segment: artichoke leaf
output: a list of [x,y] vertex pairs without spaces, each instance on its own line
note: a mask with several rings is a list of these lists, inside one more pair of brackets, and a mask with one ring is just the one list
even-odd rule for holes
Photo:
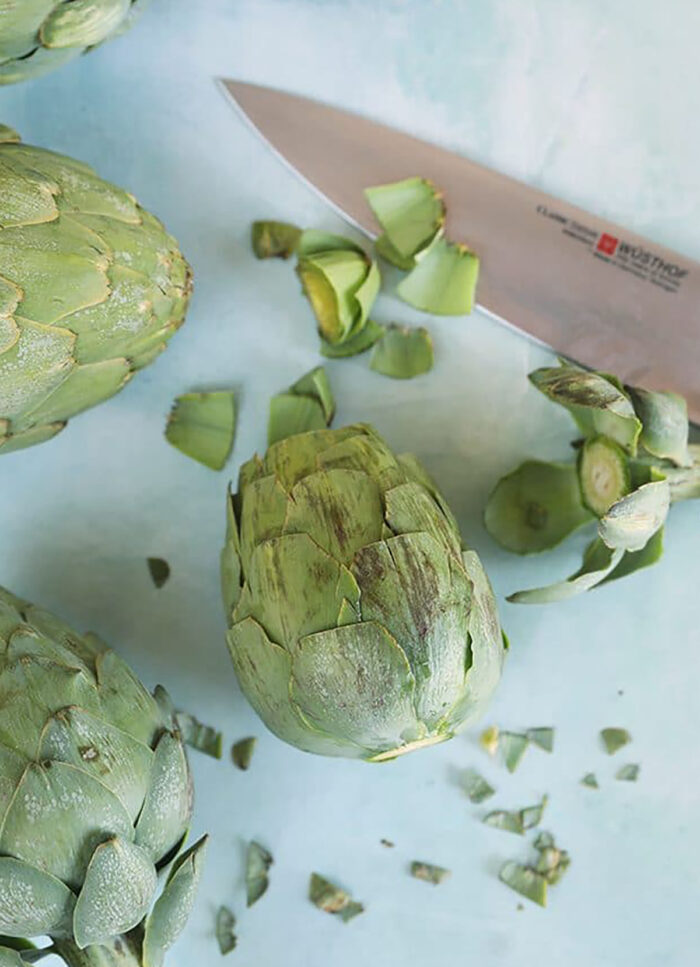
[[39,32],[40,42],[47,48],[86,48],[99,44],[117,29],[127,16],[131,7],[132,0],[102,0],[98,3],[93,0],[71,0],[71,2],[58,4],[42,23]]
[[397,295],[404,301],[416,308],[435,315],[463,315],[472,312],[479,271],[479,257],[464,244],[449,242],[439,236],[425,252],[414,268],[397,287]]
[[251,841],[248,845],[246,856],[246,871],[245,875],[247,899],[247,906],[250,907],[260,899],[268,889],[269,882],[268,873],[273,863],[273,858],[271,853],[257,842]]
[[301,638],[292,656],[291,699],[313,725],[328,734],[342,736],[363,748],[366,758],[400,750],[402,746],[422,738],[425,731],[417,720],[414,705],[415,680],[406,657],[393,636],[377,621],[365,621],[321,632]]
[[345,358],[360,354],[368,350],[380,340],[385,332],[385,327],[375,322],[371,319],[367,319],[365,325],[354,334],[350,335],[348,339],[339,344],[333,344],[321,337],[320,353],[327,358]]
[[692,462],[688,450],[688,437],[689,429],[687,403],[683,397],[671,392],[654,392],[635,387],[627,387],[636,413],[642,424],[642,428],[639,441],[647,452],[657,457],[670,460],[677,465],[682,467],[687,466]]
[[277,258],[288,259],[295,251],[301,235],[301,229],[289,223],[267,220],[260,220],[252,223],[251,232],[251,242],[254,254],[259,259]]
[[13,424],[13,429],[23,430],[30,421],[23,417],[25,410],[37,407],[45,397],[60,385],[75,364],[73,353],[76,339],[75,335],[66,329],[41,325],[17,317],[15,320],[20,330],[19,337],[10,349],[0,357],[0,416],[11,420],[19,418],[19,425]]
[[427,533],[437,540],[444,548],[458,559],[461,559],[461,540],[459,532],[445,516],[432,495],[422,484],[411,481],[392,488],[385,493],[384,497],[386,522],[394,535],[413,533],[419,531]]
[[445,208],[442,196],[431,181],[417,176],[393,183],[365,189],[365,195],[374,214],[384,231],[386,239],[393,250],[404,260],[412,259],[430,244],[443,227],[445,219]]
[[571,414],[585,436],[600,434],[609,437],[635,456],[642,425],[635,412],[631,401],[615,381],[603,374],[584,370],[578,367],[564,363],[558,367],[541,368],[529,374],[529,379],[536,388],[551,400],[566,408]]
[[305,432],[324,428],[327,423],[321,403],[312,397],[299,395],[292,393],[281,393],[271,397],[267,434],[268,446],[285,439]]
[[[320,467],[320,459],[323,453],[348,440],[371,436],[369,429],[361,424],[336,430],[314,431],[280,441],[269,448],[265,456],[265,460],[244,474],[243,470],[252,463],[243,466],[239,483],[239,488],[242,492],[246,484],[250,482],[252,475],[259,476],[266,472],[274,474],[284,489],[289,493],[296,482]],[[365,469],[361,465],[355,469]]]
[[238,553],[243,561],[249,561],[255,546],[267,540],[281,536],[284,530],[285,520],[290,504],[289,497],[275,476],[269,475],[254,480],[246,486],[240,508],[240,548]]
[[232,760],[235,766],[242,771],[246,771],[249,769],[254,751],[257,744],[257,737],[251,736],[240,740],[234,743],[231,749],[231,754]]
[[28,417],[37,424],[46,424],[61,422],[111,397],[121,389],[132,376],[128,360],[116,358],[77,367],[69,371],[64,379],[57,387],[47,394],[37,406],[26,410]]
[[94,660],[99,689],[99,694],[104,716],[110,723],[126,732],[152,749],[156,737],[165,723],[161,710],[153,697],[146,689],[130,668],[119,656],[92,633],[83,636],[83,640],[93,644],[96,649],[101,649]]
[[26,967],[27,962],[21,957],[19,952],[11,948],[4,946],[0,946],[0,967]]
[[317,366],[294,383],[288,392],[296,395],[314,398],[321,405],[327,426],[332,422],[335,412],[335,399],[325,369],[321,366]]
[[423,327],[411,327],[392,324],[387,326],[383,335],[374,346],[370,362],[370,368],[383,375],[398,379],[410,379],[430,371],[434,361],[432,340],[428,330]]
[[184,394],[175,399],[165,431],[165,436],[169,443],[193,459],[214,470],[222,470],[231,452],[235,437],[236,409],[234,392],[229,391]]
[[641,551],[653,536],[663,525],[670,507],[670,488],[667,480],[663,479],[645,484],[616,502],[599,522],[598,529],[599,536],[608,547],[631,552]]
[[76,943],[81,950],[90,945],[107,943],[113,938],[127,932],[139,924],[149,910],[157,885],[156,869],[148,853],[136,845],[117,836],[98,845],[93,854],[86,872],[84,882],[75,906],[73,918],[73,930]]
[[[59,191],[58,185],[50,178],[22,165],[20,158],[14,159],[16,147],[13,143],[11,155],[4,151],[0,164],[0,183],[6,186],[0,196],[0,228],[7,229],[14,226],[39,225],[57,219],[58,209],[55,198]],[[2,80],[2,66],[0,66],[0,84]],[[4,138],[0,143],[9,144]]]
[[21,860],[10,857],[0,857],[0,932],[15,937],[47,935],[62,937],[70,936],[72,931],[72,918],[76,897],[68,887],[54,876]]
[[639,570],[650,566],[658,562],[663,553],[663,544],[664,528],[660,527],[649,539],[641,550],[630,552],[626,552],[615,569],[600,582],[600,586],[606,583],[629,575]]
[[135,841],[156,863],[170,852],[173,847],[180,842],[188,827],[192,811],[193,796],[192,783],[182,740],[178,735],[164,731],[155,747],[149,786],[135,829]]
[[602,582],[617,567],[624,555],[624,549],[611,549],[599,538],[595,538],[585,550],[582,567],[567,579],[541,588],[520,591],[508,596],[507,600],[514,603],[541,604],[565,600],[591,589]]
[[522,554],[533,553],[554,547],[581,526],[593,520],[593,515],[583,506],[577,469],[574,465],[527,460],[497,483],[487,502],[484,518],[485,526],[489,533],[500,545],[513,552]]
[[194,905],[206,854],[208,837],[204,836],[176,860],[172,868],[165,886],[146,919],[143,943],[143,967],[162,967],[164,955],[181,933]]

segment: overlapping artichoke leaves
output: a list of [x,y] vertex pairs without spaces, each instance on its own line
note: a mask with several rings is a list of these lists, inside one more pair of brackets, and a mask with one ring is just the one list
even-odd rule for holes
[[499,680],[504,651],[494,596],[476,553],[462,550],[458,528],[446,503],[413,455],[395,456],[370,426],[358,425],[335,430],[318,430],[291,437],[271,446],[263,460],[255,457],[241,468],[238,493],[228,499],[228,536],[222,556],[223,593],[230,626],[228,644],[242,690],[273,733],[306,751],[378,761],[446,739],[479,713]]
[[69,417],[114,395],[134,374],[159,354],[184,318],[191,286],[189,269],[175,242],[157,219],[141,208],[132,196],[99,178],[87,165],[38,148],[22,145],[14,132],[0,128],[0,454],[49,439],[62,429]]
[[0,6],[0,85],[12,83],[40,75],[76,57],[80,54],[127,29],[135,12],[143,8],[145,0],[4,0]]
[[176,860],[160,898],[151,910],[157,887],[157,871],[177,855],[187,831],[192,811],[192,785],[185,753],[167,696],[160,688],[153,698],[119,657],[93,634],[79,635],[54,616],[0,589],[0,934],[15,937],[51,935],[68,961],[87,965],[89,960],[72,957],[70,952],[95,944],[106,944],[138,926],[144,967],[157,967],[188,916],[200,874],[203,840]]
[[[543,588],[517,592],[508,599],[520,603],[545,603],[569,598],[605,582],[621,578],[658,561],[663,551],[663,526],[672,501],[700,496],[700,447],[688,444],[689,428],[686,402],[676,394],[650,391],[624,385],[611,374],[587,371],[565,361],[558,367],[540,369],[529,375],[532,383],[550,399],[568,409],[582,434],[578,463],[550,463],[530,459],[500,481],[489,498],[484,519],[490,534],[507,549],[523,554],[552,548],[575,530],[597,520],[597,535],[585,550],[582,568],[565,580]],[[606,505],[587,507],[583,487],[587,453],[598,447],[598,482],[603,496],[606,482],[618,475],[617,497]]]

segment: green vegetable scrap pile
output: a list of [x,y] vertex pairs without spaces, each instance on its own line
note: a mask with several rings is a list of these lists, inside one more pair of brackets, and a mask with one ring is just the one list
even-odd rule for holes
[[565,580],[542,588],[517,592],[507,600],[520,603],[544,603],[562,600],[656,563],[662,554],[664,524],[672,502],[700,497],[700,446],[688,444],[689,428],[686,401],[673,393],[653,392],[621,384],[615,376],[585,370],[564,361],[559,367],[539,369],[529,375],[532,384],[550,399],[569,410],[582,436],[575,444],[579,453],[575,462],[556,463],[528,460],[498,482],[488,501],[484,517],[487,530],[502,546],[521,555],[551,548],[579,528],[596,522],[597,535],[585,550],[582,568]]

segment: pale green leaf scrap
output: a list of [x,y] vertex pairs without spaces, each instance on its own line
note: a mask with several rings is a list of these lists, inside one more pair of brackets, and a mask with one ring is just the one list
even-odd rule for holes
[[249,769],[257,741],[257,737],[247,737],[234,743],[231,750],[232,759],[235,766],[242,771],[246,771]]
[[370,361],[370,368],[383,375],[398,379],[410,379],[428,372],[433,368],[434,359],[432,339],[427,329],[420,327],[411,327],[392,324],[386,327],[383,335],[375,344]]
[[615,776],[616,780],[635,782],[638,778],[640,770],[640,766],[637,764],[627,764],[623,766],[616,772]]
[[550,753],[553,751],[555,730],[551,727],[535,727],[527,730],[526,735],[529,741],[543,750]]
[[413,877],[435,885],[438,885],[450,877],[451,873],[449,869],[439,866],[421,861],[413,861],[410,868],[410,872]]
[[507,770],[512,773],[516,770],[522,759],[529,744],[527,735],[505,731],[501,731],[499,741],[500,748]]
[[200,752],[217,759],[221,759],[222,755],[223,738],[221,732],[213,727],[202,723],[194,716],[179,710],[176,714],[177,725],[185,743]]
[[461,780],[461,784],[470,802],[475,804],[479,804],[495,794],[495,790],[475,769],[467,769],[462,773]]
[[246,881],[247,907],[251,906],[260,899],[267,890],[269,885],[268,873],[273,862],[272,854],[257,842],[251,841],[248,846],[246,858]]
[[226,464],[234,443],[236,419],[235,395],[231,390],[185,394],[175,399],[166,427],[165,436],[169,443],[190,457],[214,470],[221,470]]
[[236,920],[235,915],[228,907],[221,905],[217,911],[215,929],[217,940],[221,954],[225,955],[234,950],[237,945],[237,937],[235,932]]
[[251,242],[254,254],[258,259],[277,258],[287,259],[295,252],[297,244],[302,233],[299,228],[291,224],[279,221],[261,220],[252,223],[251,234]]
[[617,727],[607,727],[601,730],[600,735],[604,748],[608,755],[612,755],[631,742],[632,738],[630,734],[626,729]]

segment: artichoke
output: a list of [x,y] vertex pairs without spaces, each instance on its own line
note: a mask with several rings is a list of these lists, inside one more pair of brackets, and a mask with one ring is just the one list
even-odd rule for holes
[[137,10],[143,9],[144,0],[0,0],[0,84],[10,84],[45,73],[127,29]]
[[[93,634],[78,635],[56,617],[0,589],[0,934],[17,937],[50,935],[57,951],[71,967],[158,967],[190,912],[200,872],[204,841],[177,857],[191,819],[192,785],[186,756],[167,694],[159,687],[152,698],[126,664]],[[154,907],[158,871],[174,859],[170,877]]]
[[448,739],[482,711],[499,680],[505,652],[493,592],[476,552],[463,550],[457,523],[444,499],[414,455],[395,456],[372,426],[357,425],[335,430],[315,430],[273,443],[262,460],[256,456],[241,468],[238,493],[228,499],[228,535],[222,555],[222,585],[229,626],[227,641],[241,688],[269,728],[280,737],[308,752],[380,761]]
[[130,194],[100,179],[87,165],[39,148],[23,145],[14,131],[0,127],[0,454],[43,441],[57,434],[71,416],[104,400],[122,388],[134,372],[154,360],[183,321],[191,287],[190,271],[174,240],[155,217],[144,210]]

